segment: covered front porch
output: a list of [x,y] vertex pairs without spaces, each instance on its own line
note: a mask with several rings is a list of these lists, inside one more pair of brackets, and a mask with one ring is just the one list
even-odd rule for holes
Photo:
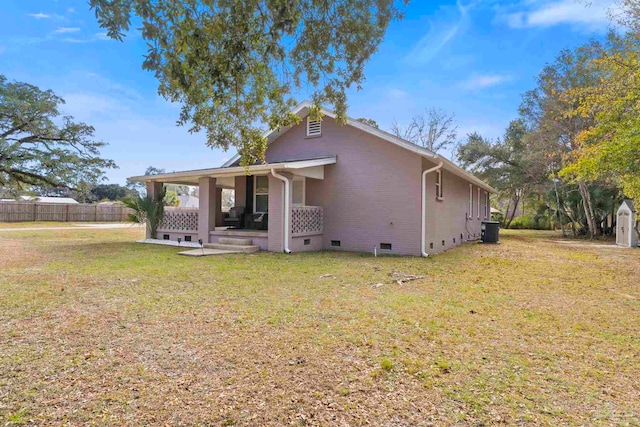
[[[336,157],[287,161],[244,167],[228,167],[135,177],[130,179],[146,183],[148,196],[153,196],[160,192],[164,184],[173,184],[195,186],[199,187],[199,208],[165,208],[165,218],[158,229],[157,235],[146,238],[189,241],[213,245],[232,240],[242,239],[265,250],[282,252],[322,249],[324,218],[323,206],[308,204],[316,199],[313,189],[322,188],[318,185],[324,178],[325,167],[336,164]],[[222,212],[222,190],[233,190],[234,202],[229,212]]]

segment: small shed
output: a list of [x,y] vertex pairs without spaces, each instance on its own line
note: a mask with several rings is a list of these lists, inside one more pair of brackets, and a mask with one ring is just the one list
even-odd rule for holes
[[636,226],[636,213],[632,200],[624,200],[617,212],[616,237],[616,244],[626,247],[634,247],[638,246],[638,235],[635,228]]

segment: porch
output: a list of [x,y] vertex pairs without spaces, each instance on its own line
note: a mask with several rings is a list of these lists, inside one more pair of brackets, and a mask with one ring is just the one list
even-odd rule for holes
[[[198,208],[166,208],[164,220],[158,229],[157,239],[193,242],[198,242]],[[289,233],[296,247],[300,246],[298,240],[302,239],[302,247],[306,245],[304,239],[313,236],[321,236],[324,230],[323,215],[323,208],[319,206],[293,206],[290,210],[291,223]],[[219,243],[221,238],[248,239],[252,240],[254,245],[260,246],[261,250],[268,250],[269,230],[238,229],[225,226],[219,226],[209,232],[209,238],[203,243]],[[306,246],[311,246],[308,242]]]
[[[321,182],[324,178],[324,167],[336,163],[336,157],[293,161],[243,167],[230,167],[132,178],[146,183],[149,195],[157,194],[165,183],[185,185],[195,185],[199,187],[200,204],[199,208],[166,208],[163,221],[154,237],[158,239],[200,242],[204,245],[215,245],[234,240],[243,240],[263,250],[276,251],[298,251],[319,250],[323,248],[324,207],[310,203],[320,201]],[[234,202],[231,215],[222,212],[222,192],[225,188],[234,191]]]

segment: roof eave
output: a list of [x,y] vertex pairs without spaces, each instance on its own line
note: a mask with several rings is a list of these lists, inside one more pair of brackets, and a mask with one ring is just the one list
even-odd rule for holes
[[338,159],[334,156],[308,160],[281,162],[270,164],[253,165],[246,167],[242,166],[234,167],[225,167],[185,171],[179,172],[151,175],[136,176],[128,178],[129,181],[138,182],[166,182],[182,180],[187,181],[205,177],[222,177],[237,176],[255,173],[267,173],[272,169],[289,169],[293,170],[326,165],[335,164]]

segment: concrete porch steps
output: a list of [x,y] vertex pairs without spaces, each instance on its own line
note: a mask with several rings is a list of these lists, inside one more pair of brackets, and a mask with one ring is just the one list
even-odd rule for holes
[[232,250],[234,251],[217,249],[202,248],[200,249],[194,249],[186,251],[178,252],[178,255],[181,255],[191,257],[202,257],[215,255],[234,254],[242,253],[243,252]]
[[251,244],[247,245],[242,245],[219,243],[208,243],[203,245],[205,249],[206,248],[211,249],[216,249],[230,251],[246,253],[254,253],[260,251],[260,246]]
[[233,238],[221,237],[217,240],[219,244],[224,244],[240,246],[249,246],[253,245],[253,243],[252,239],[248,238]]

